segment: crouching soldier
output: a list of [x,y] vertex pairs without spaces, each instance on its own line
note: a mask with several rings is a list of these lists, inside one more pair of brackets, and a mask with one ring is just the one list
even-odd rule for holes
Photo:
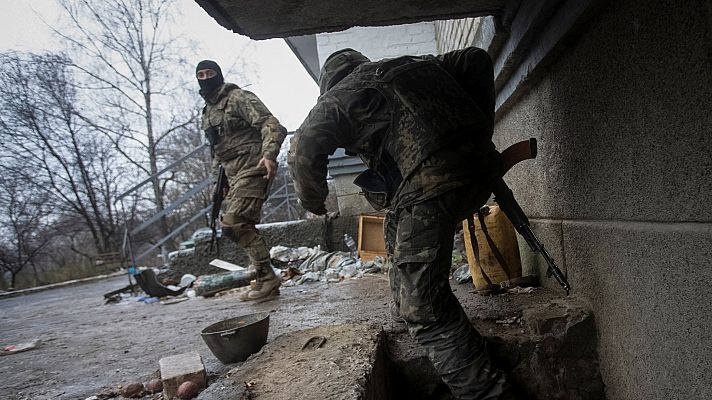
[[494,122],[494,89],[492,61],[484,49],[468,48],[441,55],[418,57],[408,56],[373,62],[353,49],[344,49],[333,54],[324,62],[319,81],[321,97],[292,139],[288,160],[297,193],[303,206],[314,214],[326,213],[324,202],[328,192],[326,181],[328,157],[338,148],[344,148],[348,154],[359,155],[368,169],[355,180],[375,209],[387,210],[385,226],[386,247],[393,264],[389,278],[394,304],[394,313],[406,321],[409,332],[425,349],[434,366],[457,399],[513,399],[505,374],[493,366],[483,337],[473,328],[448,283],[455,226],[486,202],[492,190],[492,183],[501,176],[501,158],[491,140]]

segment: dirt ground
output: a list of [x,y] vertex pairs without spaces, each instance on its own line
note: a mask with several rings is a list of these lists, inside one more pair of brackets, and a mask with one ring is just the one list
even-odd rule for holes
[[[388,314],[389,293],[387,274],[367,274],[362,277],[335,283],[311,283],[282,289],[282,294],[276,299],[257,304],[240,302],[236,293],[208,298],[199,297],[173,304],[126,301],[116,304],[104,304],[103,294],[123,287],[128,283],[125,275],[79,285],[48,290],[12,298],[0,299],[0,346],[40,339],[42,344],[36,349],[0,357],[0,398],[13,400],[84,399],[130,383],[147,381],[158,376],[159,360],[164,357],[192,351],[200,352],[211,381],[215,381],[236,365],[225,366],[216,359],[202,340],[200,332],[209,325],[230,318],[256,312],[271,312],[268,344],[280,335],[317,327],[349,323],[359,325],[381,325],[387,330],[395,325]],[[486,336],[509,337],[514,344],[537,340],[520,321],[524,309],[538,304],[550,306],[562,295],[541,289],[523,295],[481,296],[475,294],[471,283],[460,285],[451,281],[453,289],[480,332]]]
[[40,339],[42,344],[34,350],[0,357],[0,399],[85,399],[106,389],[134,382],[145,382],[158,371],[159,360],[163,357],[195,350],[201,354],[209,374],[215,376],[229,370],[214,357],[201,338],[200,331],[212,323],[240,315],[256,312],[271,312],[268,342],[280,334],[323,325],[385,321],[389,296],[386,274],[378,274],[334,284],[316,283],[284,288],[278,299],[258,304],[243,303],[233,294],[205,299],[199,297],[176,304],[164,305],[158,303],[146,304],[136,301],[104,305],[103,294],[127,285],[127,277],[118,277],[82,285],[49,290],[23,296],[0,300],[0,342],[2,346]]

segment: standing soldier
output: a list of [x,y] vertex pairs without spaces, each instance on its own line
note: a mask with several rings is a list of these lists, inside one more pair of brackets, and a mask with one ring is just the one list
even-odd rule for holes
[[276,158],[287,132],[254,93],[241,89],[233,83],[225,83],[220,67],[215,61],[205,60],[198,63],[196,71],[201,96],[206,100],[202,115],[202,127],[211,146],[213,159],[212,168],[215,182],[219,164],[223,166],[229,183],[229,190],[226,196],[228,207],[221,220],[222,234],[244,249],[256,271],[256,286],[241,296],[241,301],[252,300],[278,295],[281,282],[272,269],[267,244],[256,228],[260,220],[262,206],[267,197],[269,184],[277,170]]
[[511,399],[512,395],[505,375],[493,366],[482,337],[474,328],[450,288],[448,279],[455,226],[486,202],[492,190],[492,182],[501,176],[501,158],[491,140],[494,122],[494,85],[491,59],[483,49],[467,48],[435,57],[402,57],[373,62],[357,51],[345,49],[332,54],[325,62],[319,80],[321,97],[292,139],[288,160],[298,196],[306,209],[317,214],[325,214],[324,201],[328,192],[326,181],[328,156],[338,148],[344,148],[348,154],[359,154],[368,169],[354,181],[362,188],[367,199],[377,209],[386,209],[385,233],[387,249],[392,263],[389,279],[394,301],[393,314],[405,320],[410,333],[425,349],[434,366],[457,399]]

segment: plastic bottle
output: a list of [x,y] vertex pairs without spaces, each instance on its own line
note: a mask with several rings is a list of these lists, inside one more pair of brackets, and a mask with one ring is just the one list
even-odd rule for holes
[[356,243],[354,239],[348,234],[344,234],[344,242],[350,251],[352,255],[354,254],[358,251]]

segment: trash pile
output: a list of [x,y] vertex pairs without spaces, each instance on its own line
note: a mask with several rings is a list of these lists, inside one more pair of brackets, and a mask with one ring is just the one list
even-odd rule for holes
[[332,252],[322,251],[319,246],[312,248],[301,247],[297,248],[290,248],[282,246],[275,246],[270,251],[270,256],[275,264],[287,265],[286,269],[283,269],[282,274],[285,279],[283,286],[293,286],[311,282],[337,282],[354,277],[359,277],[365,273],[377,273],[383,271],[384,261],[383,257],[377,257],[372,261],[364,261],[352,256],[352,253],[338,251]]
[[41,339],[33,339],[32,341],[17,344],[1,346],[0,351],[0,356],[9,355],[26,351],[34,349],[38,347],[41,343]]
[[[132,271],[131,276],[136,280],[136,285],[132,285],[104,294],[106,303],[124,303],[136,301],[148,304],[155,303],[172,304],[176,301],[166,301],[165,298],[185,300],[199,296],[211,297],[219,293],[248,286],[255,278],[254,268],[246,268],[216,259],[209,264],[226,271],[219,273],[196,276],[186,273],[180,281],[169,282],[171,279],[158,279],[158,271],[151,268],[142,268]],[[324,251],[318,246],[312,248],[302,247],[293,248],[282,246],[275,246],[270,249],[270,257],[276,273],[282,276],[283,286],[287,287],[312,282],[325,282],[334,283],[347,279],[361,276],[366,273],[378,273],[383,271],[385,262],[384,257],[376,256],[372,261],[365,261],[356,257],[352,253],[339,251],[331,252]],[[145,292],[145,296],[135,296],[137,288]]]

